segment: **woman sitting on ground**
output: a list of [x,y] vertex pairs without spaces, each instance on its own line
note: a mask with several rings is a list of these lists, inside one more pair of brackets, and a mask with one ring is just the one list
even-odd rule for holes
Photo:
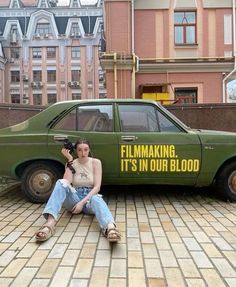
[[57,181],[53,191],[43,211],[43,215],[46,219],[46,223],[37,231],[35,236],[37,241],[47,241],[55,232],[55,228],[59,213],[62,207],[63,206],[73,214],[77,214],[82,212],[86,214],[95,214],[96,217],[104,234],[110,242],[116,242],[120,240],[121,236],[117,228],[113,217],[107,205],[99,193],[101,185],[102,173],[102,166],[100,160],[89,156],[90,152],[90,145],[88,141],[80,139],[75,143],[75,148],[78,158],[74,159],[72,155],[68,149],[63,148],[61,152],[67,160],[65,171],[63,178]]

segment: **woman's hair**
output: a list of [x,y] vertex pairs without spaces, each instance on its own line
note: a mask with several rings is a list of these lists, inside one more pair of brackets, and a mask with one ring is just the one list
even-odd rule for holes
[[91,149],[90,146],[90,144],[88,140],[84,139],[78,139],[75,144],[74,146],[75,148],[76,149],[78,145],[83,144],[87,144],[89,148],[90,149]]

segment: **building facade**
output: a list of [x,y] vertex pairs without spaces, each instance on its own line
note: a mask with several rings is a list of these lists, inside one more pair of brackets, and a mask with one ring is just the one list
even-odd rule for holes
[[106,93],[104,74],[99,62],[99,53],[101,45],[101,39],[103,19],[102,1],[98,1],[96,5],[85,6],[81,5],[80,0],[69,0],[68,6],[58,6],[57,0],[0,0],[0,103],[13,103],[37,105],[45,105],[64,100],[94,98],[105,97]]
[[235,66],[235,0],[144,0],[104,0],[104,19],[106,50],[101,57],[101,65],[106,70],[107,84],[107,97],[124,98],[151,98],[166,104],[177,103],[209,103],[236,102]]

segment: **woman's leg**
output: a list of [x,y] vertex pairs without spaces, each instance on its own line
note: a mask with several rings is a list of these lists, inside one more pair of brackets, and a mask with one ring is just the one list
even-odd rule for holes
[[63,179],[61,179],[57,181],[53,191],[43,211],[43,215],[46,219],[46,221],[44,225],[36,232],[36,239],[40,241],[44,241],[48,239],[55,233],[55,229],[56,221],[58,217],[58,215],[62,207],[63,203],[66,203],[68,209],[72,209],[73,207],[78,201],[79,200],[77,194],[72,191],[71,188],[72,188],[69,182]]
[[43,211],[43,216],[47,219],[50,214],[55,220],[55,222],[58,218],[58,215],[64,203],[66,203],[66,207],[68,210],[72,209],[75,204],[79,201],[78,197],[76,193],[72,192],[71,188],[72,188],[68,181],[64,179],[59,179],[61,180],[57,180],[56,184],[52,193]]
[[121,239],[121,235],[119,231],[116,227],[116,225],[113,217],[106,203],[101,196],[102,195],[94,195],[86,205],[84,209],[85,214],[86,213],[91,213],[95,214],[96,217],[104,234],[110,242],[116,242],[120,240]]

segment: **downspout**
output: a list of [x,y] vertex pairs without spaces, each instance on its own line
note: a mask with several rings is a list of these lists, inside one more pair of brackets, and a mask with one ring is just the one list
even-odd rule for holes
[[233,51],[234,63],[234,67],[232,71],[223,79],[223,103],[227,103],[226,92],[226,82],[229,77],[236,72],[236,34],[235,36],[236,31],[235,26],[236,22],[235,15],[235,0],[232,0],[232,6],[233,12],[232,10],[233,20],[232,34],[233,38]]
[[113,57],[114,57],[113,61],[114,59],[114,98],[117,99],[117,53],[114,53]]
[[135,98],[135,81],[136,63],[136,57],[134,51],[134,0],[131,0],[131,49],[133,64],[132,62],[132,67],[131,84],[131,96],[134,100]]

